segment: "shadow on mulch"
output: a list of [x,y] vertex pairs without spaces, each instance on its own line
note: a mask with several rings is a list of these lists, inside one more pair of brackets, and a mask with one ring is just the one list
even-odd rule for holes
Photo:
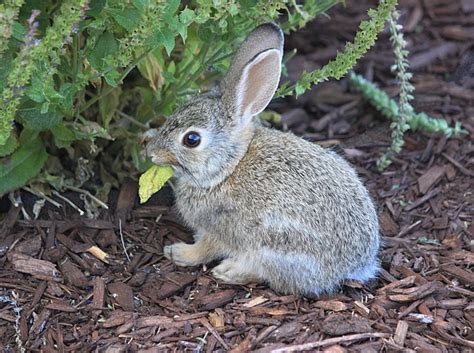
[[[282,113],[283,129],[289,129],[304,137],[335,148],[355,165],[375,199],[379,210],[383,243],[381,257],[383,268],[378,279],[368,286],[348,282],[337,295],[315,299],[281,296],[263,286],[230,286],[217,283],[204,268],[182,269],[175,266],[162,256],[163,243],[192,240],[189,232],[182,227],[170,208],[171,196],[166,188],[143,207],[136,202],[137,184],[132,181],[123,184],[111,211],[92,221],[81,216],[62,200],[56,199],[63,208],[45,207],[37,220],[25,220],[21,207],[6,209],[0,230],[0,345],[4,352],[19,350],[20,342],[29,351],[61,352],[86,351],[120,352],[197,351],[267,352],[276,351],[326,350],[331,352],[396,350],[440,352],[460,352],[474,349],[473,263],[474,203],[473,189],[474,141],[474,8],[470,1],[402,1],[402,21],[406,28],[416,89],[415,109],[462,124],[469,134],[451,139],[420,133],[409,134],[403,151],[383,174],[374,172],[374,162],[391,140],[386,122],[362,100],[346,81],[324,83],[297,100],[276,101],[272,107]],[[300,54],[288,63],[290,78],[303,70],[316,67],[327,61],[352,37],[367,7],[375,2],[363,2],[331,10],[331,19],[321,18],[287,39],[287,49],[298,48]],[[356,69],[391,93],[396,93],[396,84],[389,70],[392,59],[388,34],[384,32],[376,46]],[[31,216],[35,198],[24,192],[24,210]],[[65,195],[81,206],[78,195]]]

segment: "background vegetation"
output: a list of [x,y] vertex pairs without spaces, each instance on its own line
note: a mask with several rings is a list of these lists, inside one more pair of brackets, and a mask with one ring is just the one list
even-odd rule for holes
[[[126,177],[145,170],[149,166],[140,154],[140,134],[151,126],[159,125],[175,106],[210,85],[225,72],[232,52],[249,31],[262,22],[277,21],[287,33],[302,26],[340,1],[336,0],[305,1],[301,6],[294,1],[258,1],[254,0],[234,1],[199,0],[182,3],[178,0],[165,1],[149,0],[63,0],[7,0],[0,7],[0,172],[0,195],[30,183],[34,192],[48,194],[51,186],[57,190],[85,188],[93,192],[100,199],[106,200],[110,189],[119,185]],[[377,35],[395,10],[396,0],[381,0],[377,8],[369,11],[368,20],[362,22],[353,43],[348,43],[344,51],[322,68],[310,73],[304,72],[296,83],[283,83],[277,95],[301,94],[318,82],[344,76],[375,42]],[[400,114],[391,107],[392,116],[406,117],[406,101]],[[372,85],[369,97],[377,96],[388,99]],[[397,138],[407,129],[404,118],[402,128]],[[374,104],[384,104],[375,97]]]

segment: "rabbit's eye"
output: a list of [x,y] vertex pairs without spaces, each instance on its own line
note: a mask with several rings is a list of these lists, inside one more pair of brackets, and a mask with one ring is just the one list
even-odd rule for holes
[[183,139],[183,143],[185,146],[193,148],[198,146],[199,145],[201,140],[201,136],[196,132],[192,131],[187,133],[186,134]]

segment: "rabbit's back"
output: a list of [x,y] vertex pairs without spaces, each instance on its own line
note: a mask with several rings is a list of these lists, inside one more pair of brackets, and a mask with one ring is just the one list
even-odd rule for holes
[[[356,247],[360,243],[365,247],[378,239],[378,226],[376,213],[369,195],[354,171],[344,159],[333,152],[288,133],[258,126],[248,150],[231,175],[220,184],[210,190],[205,191],[187,186],[177,190],[177,205],[186,220],[190,220],[190,225],[198,228],[201,226],[215,228],[220,234],[239,233],[228,237],[237,246],[249,244],[284,249],[289,246],[296,251],[303,251],[307,253],[319,253],[322,249],[339,245]],[[365,255],[367,249],[355,249],[350,251]],[[247,237],[247,232],[249,238],[242,242],[242,237]],[[262,233],[257,236],[255,232]]]

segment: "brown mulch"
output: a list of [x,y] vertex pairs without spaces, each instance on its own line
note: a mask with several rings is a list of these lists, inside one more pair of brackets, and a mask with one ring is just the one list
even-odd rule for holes
[[[1,216],[0,235],[0,349],[6,352],[19,351],[20,342],[28,351],[63,352],[188,351],[277,352],[321,350],[335,352],[357,351],[370,352],[385,351],[466,352],[474,350],[474,275],[473,271],[474,195],[474,6],[471,0],[402,0],[402,19],[407,32],[416,89],[415,109],[439,117],[445,117],[451,124],[459,120],[469,133],[459,138],[449,139],[419,132],[407,134],[404,150],[383,174],[375,172],[374,162],[390,141],[389,123],[361,99],[346,80],[324,83],[297,100],[276,101],[271,107],[283,113],[283,126],[307,138],[333,147],[354,164],[370,190],[378,206],[383,244],[381,255],[383,269],[378,279],[367,285],[347,283],[337,295],[313,299],[278,295],[264,286],[232,286],[219,283],[210,276],[207,268],[180,269],[162,256],[162,244],[193,239],[170,208],[171,196],[169,189],[162,190],[147,205],[139,206],[136,200],[136,181],[125,182],[108,211],[94,221],[81,216],[61,199],[55,198],[63,208],[45,207],[37,220],[27,220],[20,207],[11,207]],[[304,69],[310,70],[327,61],[352,37],[365,11],[375,1],[361,1],[331,10],[331,19],[322,17],[286,40],[288,49],[298,48],[299,54],[287,64],[291,78]],[[392,94],[396,94],[396,83],[390,71],[392,60],[388,35],[384,32],[376,46],[356,69]],[[33,217],[32,207],[37,198],[25,192],[23,210]]]

